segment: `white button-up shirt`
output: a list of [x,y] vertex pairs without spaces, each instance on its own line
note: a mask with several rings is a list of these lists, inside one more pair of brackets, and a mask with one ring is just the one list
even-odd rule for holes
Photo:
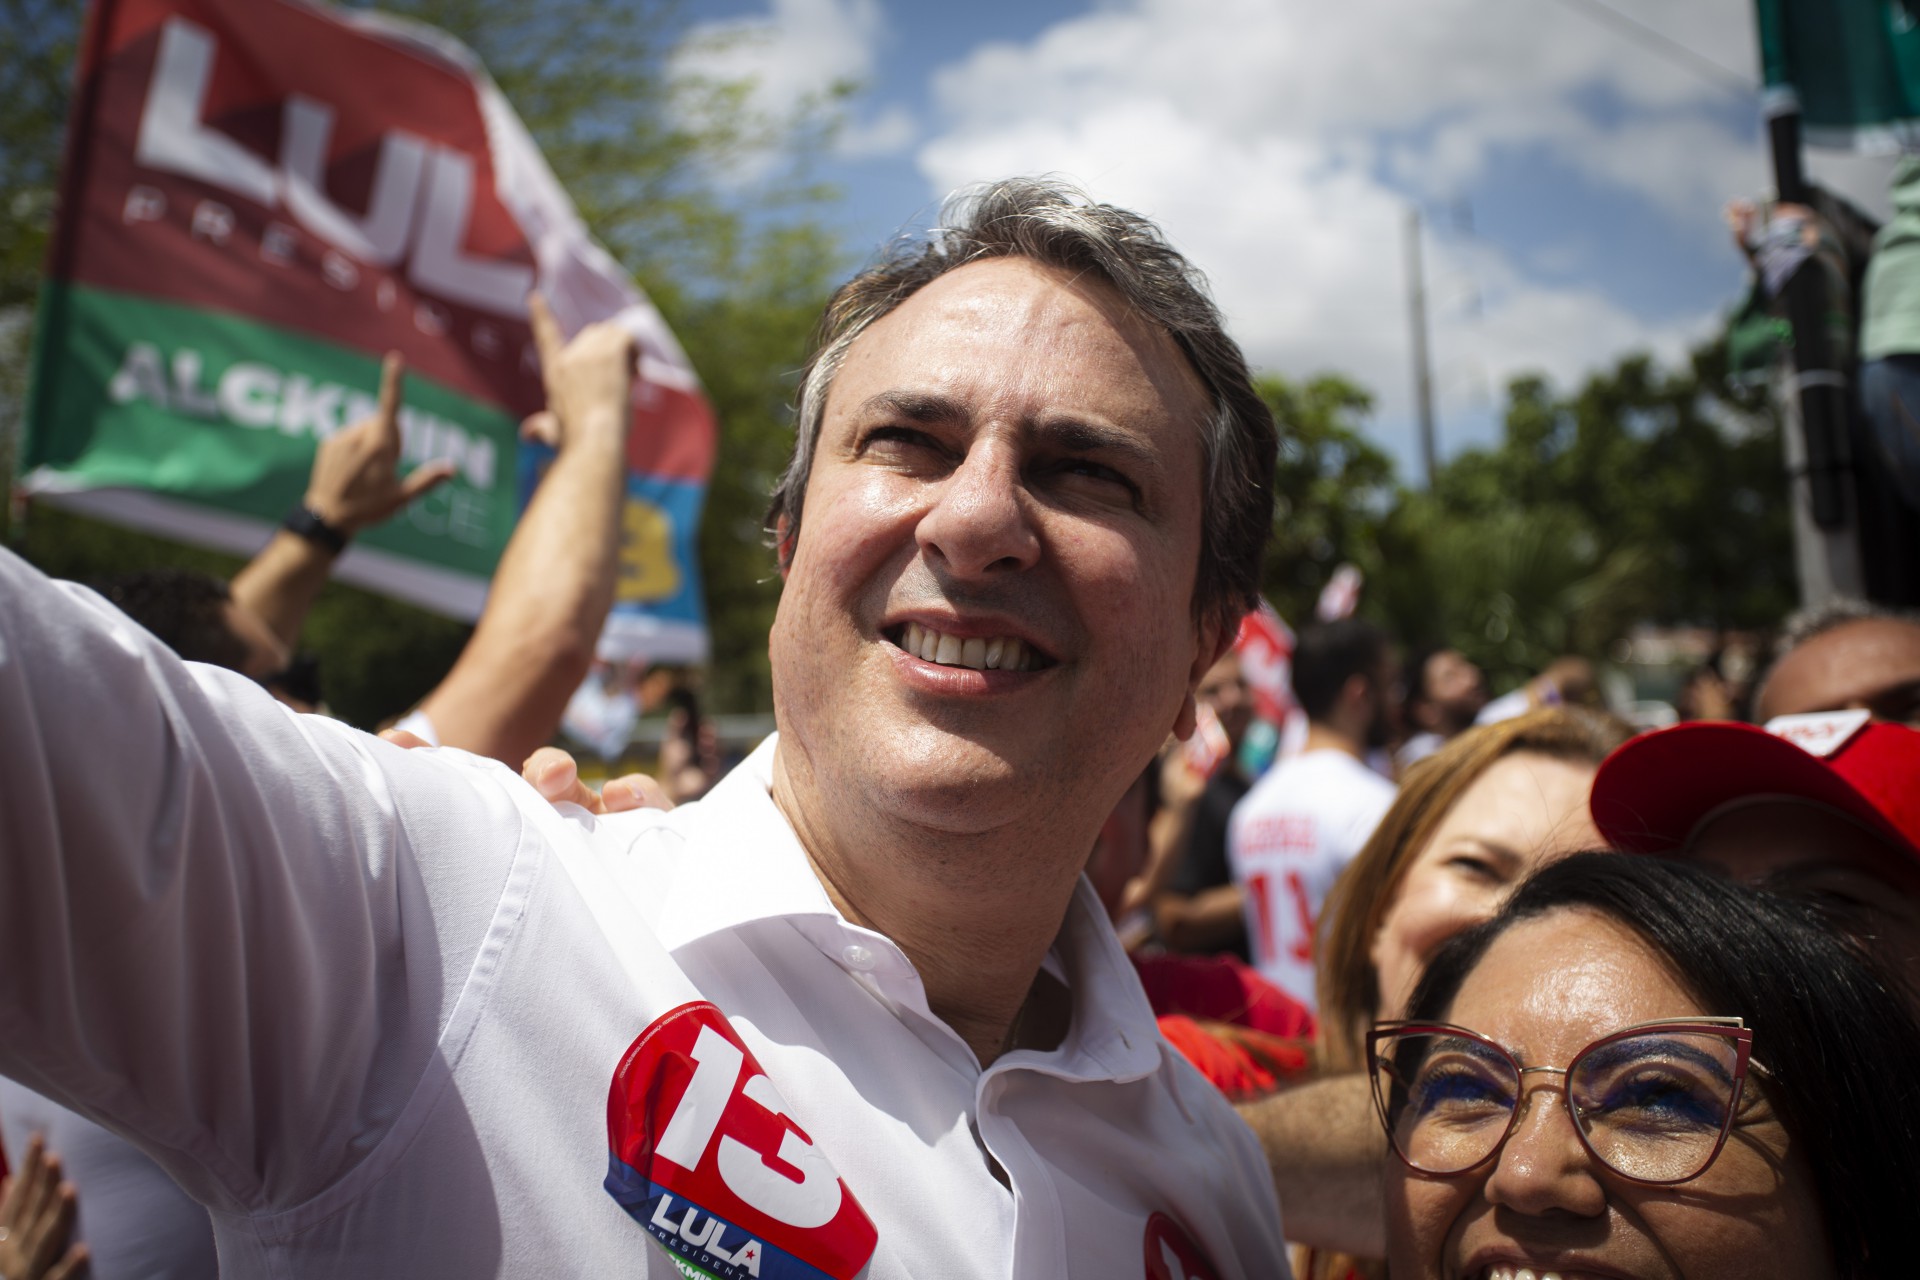
[[1262,1277],[1287,1274],[1273,1188],[1259,1147],[1225,1102],[1162,1041],[1126,958],[1083,882],[1047,963],[1073,996],[1069,1034],[1054,1051],[1011,1051],[986,1069],[930,1009],[915,969],[893,942],[838,915],[768,793],[771,742],[695,806],[605,819],[554,810],[503,767],[450,751],[403,752],[325,719],[293,716],[232,673],[182,663],[93,595],[46,581],[2,551],[0,558],[0,1033],[0,1070],[131,1137],[211,1210],[227,1276],[501,1276]]

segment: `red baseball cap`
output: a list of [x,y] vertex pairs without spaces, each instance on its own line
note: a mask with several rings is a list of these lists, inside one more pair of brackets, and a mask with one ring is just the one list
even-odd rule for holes
[[1612,846],[1626,852],[1658,853],[1680,849],[1703,822],[1733,802],[1769,796],[1814,802],[1846,814],[1920,862],[1920,732],[1894,723],[1871,722],[1865,710],[1778,717],[1765,728],[1733,722],[1692,722],[1641,735],[1620,746],[1600,766],[1589,803],[1596,827]]

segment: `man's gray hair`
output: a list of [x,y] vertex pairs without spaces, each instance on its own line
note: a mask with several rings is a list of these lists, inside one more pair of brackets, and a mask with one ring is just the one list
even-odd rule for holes
[[970,263],[1000,257],[1020,257],[1076,274],[1091,274],[1113,287],[1139,315],[1157,325],[1179,346],[1206,389],[1213,409],[1202,430],[1203,468],[1202,542],[1193,602],[1196,620],[1212,616],[1227,630],[1257,604],[1261,561],[1271,527],[1277,436],[1271,412],[1253,387],[1243,354],[1228,335],[1199,271],[1168,243],[1155,224],[1132,212],[1092,201],[1084,193],[1056,181],[1016,177],[955,194],[942,209],[942,225],[921,241],[907,241],[841,287],[826,307],[797,396],[795,450],[772,495],[768,521],[783,570],[790,563],[800,530],[804,496],[833,378],[858,336],[935,278]]
[[1920,615],[1895,610],[1868,601],[1847,597],[1837,597],[1831,600],[1794,612],[1782,625],[1775,647],[1775,661],[1818,636],[1854,622],[1868,620],[1884,620],[1920,624]]

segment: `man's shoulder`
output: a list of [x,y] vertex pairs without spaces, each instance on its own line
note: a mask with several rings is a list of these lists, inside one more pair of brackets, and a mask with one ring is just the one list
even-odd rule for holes
[[596,862],[612,876],[640,916],[671,951],[713,933],[729,932],[755,921],[777,917],[830,914],[833,910],[799,843],[798,836],[770,793],[771,741],[742,762],[701,799],[667,811],[641,810],[585,820]]
[[1355,791],[1365,794],[1393,794],[1395,785],[1359,760],[1341,751],[1322,748],[1282,760],[1254,784],[1248,795],[1248,804],[1271,800],[1297,801],[1311,806],[1330,801],[1335,803]]

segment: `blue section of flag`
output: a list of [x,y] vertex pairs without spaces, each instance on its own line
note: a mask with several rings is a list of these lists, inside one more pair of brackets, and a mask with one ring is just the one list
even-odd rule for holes
[[605,1189],[665,1252],[723,1280],[833,1280],[826,1273],[713,1214],[687,1198],[666,1189],[611,1154]]
[[699,568],[698,533],[706,486],[697,482],[630,473],[627,478],[628,496],[650,504],[664,512],[672,524],[672,552],[679,578],[679,590],[670,597],[642,604],[615,603],[615,613],[638,612],[664,620],[704,626],[705,620]]

